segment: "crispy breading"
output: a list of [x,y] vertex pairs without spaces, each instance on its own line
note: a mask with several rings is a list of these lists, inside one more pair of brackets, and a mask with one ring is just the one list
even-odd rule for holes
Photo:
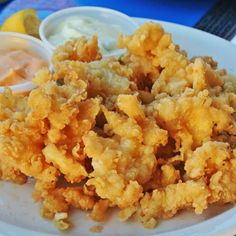
[[67,188],[63,189],[63,195],[65,198],[66,202],[67,202],[72,206],[79,209],[86,210],[93,209],[94,206],[96,202],[96,198],[93,196],[86,195],[82,187],[65,187]]
[[77,161],[73,159],[74,158],[69,156],[71,155],[66,154],[66,152],[67,151],[58,149],[54,144],[48,144],[42,151],[44,155],[47,162],[52,164],[59,169],[62,174],[64,174],[67,181],[72,183],[77,182],[79,182],[87,176],[87,173],[85,167]]
[[176,214],[181,209],[190,207],[194,208],[197,214],[202,214],[203,210],[207,208],[208,204],[207,200],[210,193],[207,187],[204,182],[200,181],[201,182],[195,182],[191,180],[184,183],[171,184],[167,186],[162,190],[155,190],[151,193],[146,193],[140,201],[140,205],[137,208],[136,213],[139,221],[140,221],[145,225],[143,226],[149,227],[150,220],[154,222],[161,218],[169,218]]
[[95,204],[91,213],[90,214],[90,218],[96,221],[101,222],[105,220],[106,218],[106,213],[109,206],[109,201],[107,200],[101,200],[103,199],[100,200]]
[[221,167],[230,159],[229,145],[228,143],[207,141],[201,147],[197,148],[192,154],[192,156],[187,159],[185,163],[185,167],[186,173],[189,177],[193,179],[197,179],[203,177],[204,175],[208,176],[214,174]]
[[125,113],[130,117],[135,119],[136,120],[143,120],[145,116],[144,111],[141,106],[141,105],[138,100],[136,96],[128,95],[119,95],[117,99],[117,105],[119,109]]
[[60,46],[56,49],[54,54],[52,58],[52,63],[55,65],[60,62],[68,60],[70,61],[74,61],[78,60],[79,61],[88,62],[101,59],[103,57],[102,56],[99,50],[97,37],[93,36],[90,40],[87,40],[86,37],[81,37],[78,39],[73,39],[65,43],[65,45]]
[[230,129],[230,128],[235,122],[231,114],[215,107],[209,94],[207,90],[200,92],[196,96],[192,93],[192,89],[188,92],[184,93],[180,96],[175,97],[167,96],[154,101],[147,106],[147,110],[148,114],[152,114],[157,119],[157,123],[162,127],[168,130],[170,136],[174,138],[177,143],[180,138],[182,145],[181,150],[182,150],[181,154],[186,155],[192,150],[201,145],[205,142],[210,140],[213,134],[216,130],[217,132]]

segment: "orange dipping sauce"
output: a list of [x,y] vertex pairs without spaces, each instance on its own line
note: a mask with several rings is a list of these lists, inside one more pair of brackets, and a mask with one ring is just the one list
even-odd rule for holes
[[36,72],[43,67],[48,67],[48,62],[44,60],[38,56],[26,50],[21,49],[11,50],[5,50],[1,49],[0,52],[0,86],[9,86],[26,82],[32,80]]

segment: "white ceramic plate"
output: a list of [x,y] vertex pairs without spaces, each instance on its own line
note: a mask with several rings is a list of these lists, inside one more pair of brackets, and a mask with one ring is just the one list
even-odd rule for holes
[[[124,223],[119,221],[115,215],[115,212],[105,224],[101,235],[110,236],[120,235],[131,236],[155,235],[164,236],[204,235],[215,236],[231,236],[236,235],[236,207],[231,205],[221,207],[213,206],[206,211],[201,215],[196,216],[192,211],[186,211],[169,220],[161,221],[158,227],[152,230],[146,230],[140,224],[133,222],[128,222]],[[28,184],[20,186],[10,183],[0,182],[0,236],[47,236],[64,235],[56,230],[51,222],[42,219],[39,215],[39,205],[34,203],[31,197],[33,189],[33,184]],[[209,55],[214,57],[219,63],[219,67],[225,68],[231,73],[236,75],[236,46],[224,40],[204,32],[183,26],[165,22],[161,22],[165,29],[173,34],[174,41],[179,44],[188,52],[190,56],[197,55]],[[66,235],[71,236],[79,236],[100,235],[94,233],[89,232],[89,228],[97,224],[89,219],[87,215],[77,210],[72,215],[72,220],[75,225],[74,229]],[[146,19],[136,19],[138,23],[143,23]]]

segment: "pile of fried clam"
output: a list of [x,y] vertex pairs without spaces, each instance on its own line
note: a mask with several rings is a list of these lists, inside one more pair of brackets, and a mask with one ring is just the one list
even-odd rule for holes
[[119,216],[123,221],[134,218],[148,228],[154,228],[160,219],[173,217],[179,210],[193,208],[196,214],[200,214],[213,203],[234,203],[236,199],[236,122],[235,118],[236,104],[236,78],[227,74],[225,70],[217,70],[217,64],[209,57],[196,57],[191,59],[172,42],[171,35],[165,32],[159,24],[145,23],[131,36],[121,35],[118,41],[118,47],[127,49],[126,53],[119,58],[101,59],[96,36],[90,39],[82,38],[72,40],[57,48],[52,59],[55,71],[44,69],[38,72],[32,82],[37,86],[27,97],[14,94],[8,88],[0,96],[0,176],[2,180],[10,180],[19,184],[26,183],[29,176],[35,179],[33,198],[41,203],[41,215],[52,220],[61,231],[67,229],[71,226],[68,213],[73,208],[89,212],[89,216],[96,221],[105,221],[107,209],[116,207],[120,209]]

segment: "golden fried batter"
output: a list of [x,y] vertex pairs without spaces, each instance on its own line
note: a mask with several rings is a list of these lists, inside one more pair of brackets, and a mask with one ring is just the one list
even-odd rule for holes
[[40,213],[44,217],[52,220],[61,231],[70,228],[69,213],[72,207],[88,212],[90,217],[96,221],[106,221],[109,208],[120,207],[119,217],[124,221],[132,217],[148,228],[155,227],[160,219],[173,217],[178,211],[191,208],[199,215],[212,203],[236,203],[236,78],[217,68],[217,64],[211,57],[195,57],[190,60],[185,52],[172,42],[171,36],[158,24],[149,22],[141,26],[132,36],[120,36],[117,45],[121,48],[126,48],[127,52],[118,59],[113,57],[102,61],[96,37],[74,39],[57,48],[52,59],[54,70],[44,69],[38,72],[33,80],[36,87],[27,95],[15,95],[7,88],[0,96],[0,179],[22,184],[27,182],[28,177],[35,178],[34,200],[41,203]]

